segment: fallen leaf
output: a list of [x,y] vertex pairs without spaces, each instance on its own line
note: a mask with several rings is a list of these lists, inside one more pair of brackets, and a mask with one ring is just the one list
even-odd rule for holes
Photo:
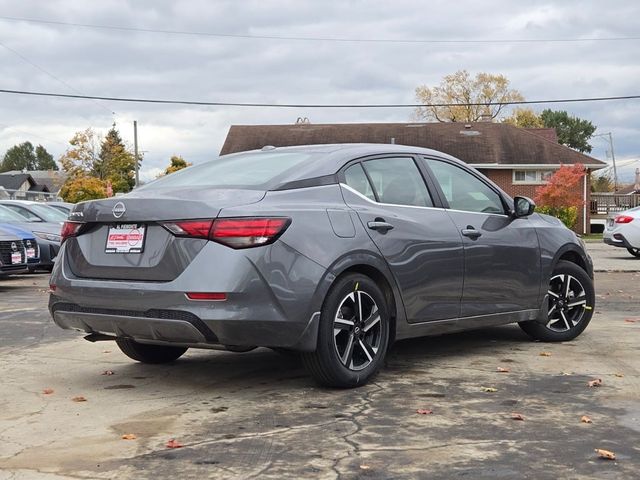
[[580,421],[581,423],[585,423],[589,424],[593,423],[590,417],[589,417],[585,415],[581,417]]
[[546,351],[545,352],[541,352],[540,351],[539,356],[547,357],[550,357],[552,355],[551,352],[546,352]]
[[602,384],[602,380],[598,378],[596,379],[594,379],[588,382],[587,383],[588,387],[600,387]]
[[523,415],[519,413],[517,413],[513,412],[515,413],[511,413],[511,419],[520,421],[524,421],[525,419]]
[[624,374],[620,373],[614,373],[614,376],[619,378],[623,378],[624,376]]
[[41,392],[45,395],[49,395],[54,393],[54,390],[50,388],[46,388]]
[[595,449],[595,451],[600,458],[610,460],[614,460],[617,458],[616,457],[615,453],[607,450],[601,449]]
[[121,438],[125,440],[133,440],[137,439],[137,437],[136,435],[132,433],[127,433],[129,434],[123,434]]
[[623,322],[630,323],[636,323],[636,320],[634,319],[628,318],[623,320],[625,321]]
[[170,439],[166,444],[166,447],[169,448],[182,448],[183,446],[183,445],[174,439]]
[[101,374],[104,375],[110,376],[115,374],[116,373],[110,370],[106,370]]
[[365,470],[369,470],[371,467],[368,465],[362,464],[361,466],[360,464],[360,469]]
[[104,351],[101,353],[107,354],[112,352],[109,350],[102,350]]
[[422,415],[426,415],[433,414],[433,411],[429,409],[419,409],[415,412]]
[[508,373],[510,372],[510,368],[502,367],[498,366],[500,367],[497,367],[497,372],[502,373]]
[[75,396],[77,397],[73,397],[72,400],[74,402],[85,402],[88,400],[83,396]]
[[493,393],[498,391],[497,388],[491,387],[481,387],[481,390],[484,392],[489,393]]

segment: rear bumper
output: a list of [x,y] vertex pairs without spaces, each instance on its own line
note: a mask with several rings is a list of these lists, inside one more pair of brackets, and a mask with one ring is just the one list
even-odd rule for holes
[[[68,265],[66,243],[62,248],[49,282],[55,285],[55,292],[50,295],[49,308],[55,323],[62,328],[129,338],[146,343],[170,343],[203,348],[214,345],[282,347],[306,351],[315,350],[319,315],[313,314],[320,309],[316,296],[317,286],[327,270],[279,242],[259,249],[233,250],[210,241],[183,272],[173,281],[163,282],[88,279],[75,276]],[[187,298],[184,292],[225,292],[226,301],[194,301]]]
[[603,236],[603,240],[605,244],[618,247],[629,248],[634,248],[628,241],[625,236],[619,233],[614,234],[619,238],[614,238],[611,234]]
[[159,310],[133,311],[85,307],[60,301],[54,294],[50,296],[50,309],[54,322],[62,328],[80,331],[90,334],[102,334],[133,339],[142,343],[169,344],[200,348],[207,348],[217,345],[248,347],[260,346],[281,347],[310,351],[315,348],[319,316],[319,312],[315,313],[307,322],[290,322],[266,321],[244,320],[204,320],[189,312],[177,310]]

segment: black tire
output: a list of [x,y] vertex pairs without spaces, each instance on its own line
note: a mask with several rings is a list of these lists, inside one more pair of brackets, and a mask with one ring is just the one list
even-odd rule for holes
[[159,345],[142,344],[128,338],[117,338],[116,343],[123,353],[132,359],[143,363],[152,364],[159,364],[172,362],[184,354],[188,349],[184,347],[178,347]]
[[627,248],[627,251],[632,255],[635,257],[640,258],[640,248]]
[[317,347],[314,352],[305,352],[301,354],[304,365],[318,383],[329,387],[352,388],[366,384],[378,371],[385,358],[389,339],[389,311],[384,294],[374,281],[362,274],[348,274],[337,280],[328,293],[323,305],[320,318]]
[[[579,265],[566,261],[559,261],[551,276],[548,289],[549,295],[549,321],[545,324],[535,321],[519,322],[520,328],[533,339],[548,342],[560,342],[572,340],[582,333],[588,325],[592,317],[595,304],[595,293],[592,279],[588,275]],[[567,290],[567,280],[570,284]]]

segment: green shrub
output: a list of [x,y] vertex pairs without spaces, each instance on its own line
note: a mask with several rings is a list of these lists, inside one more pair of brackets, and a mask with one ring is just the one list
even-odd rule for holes
[[539,206],[535,208],[537,212],[550,215],[555,217],[561,220],[569,229],[573,229],[576,225],[578,220],[578,208],[574,206],[568,207],[559,207]]

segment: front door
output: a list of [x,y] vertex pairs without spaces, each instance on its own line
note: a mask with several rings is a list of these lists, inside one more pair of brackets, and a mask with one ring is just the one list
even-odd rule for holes
[[409,156],[370,159],[350,166],[344,171],[343,190],[346,203],[357,212],[366,230],[388,263],[402,294],[408,321],[412,323],[459,317],[462,292],[463,268],[463,249],[460,235],[455,224],[444,209],[435,207],[424,180],[413,158]]
[[538,302],[541,274],[541,264],[538,238],[535,229],[528,218],[513,218],[508,213],[502,197],[490,184],[473,172],[453,163],[442,160],[425,159],[448,204],[448,213],[461,235],[464,247],[465,264],[464,285],[461,312],[462,317],[481,315],[539,308]]

